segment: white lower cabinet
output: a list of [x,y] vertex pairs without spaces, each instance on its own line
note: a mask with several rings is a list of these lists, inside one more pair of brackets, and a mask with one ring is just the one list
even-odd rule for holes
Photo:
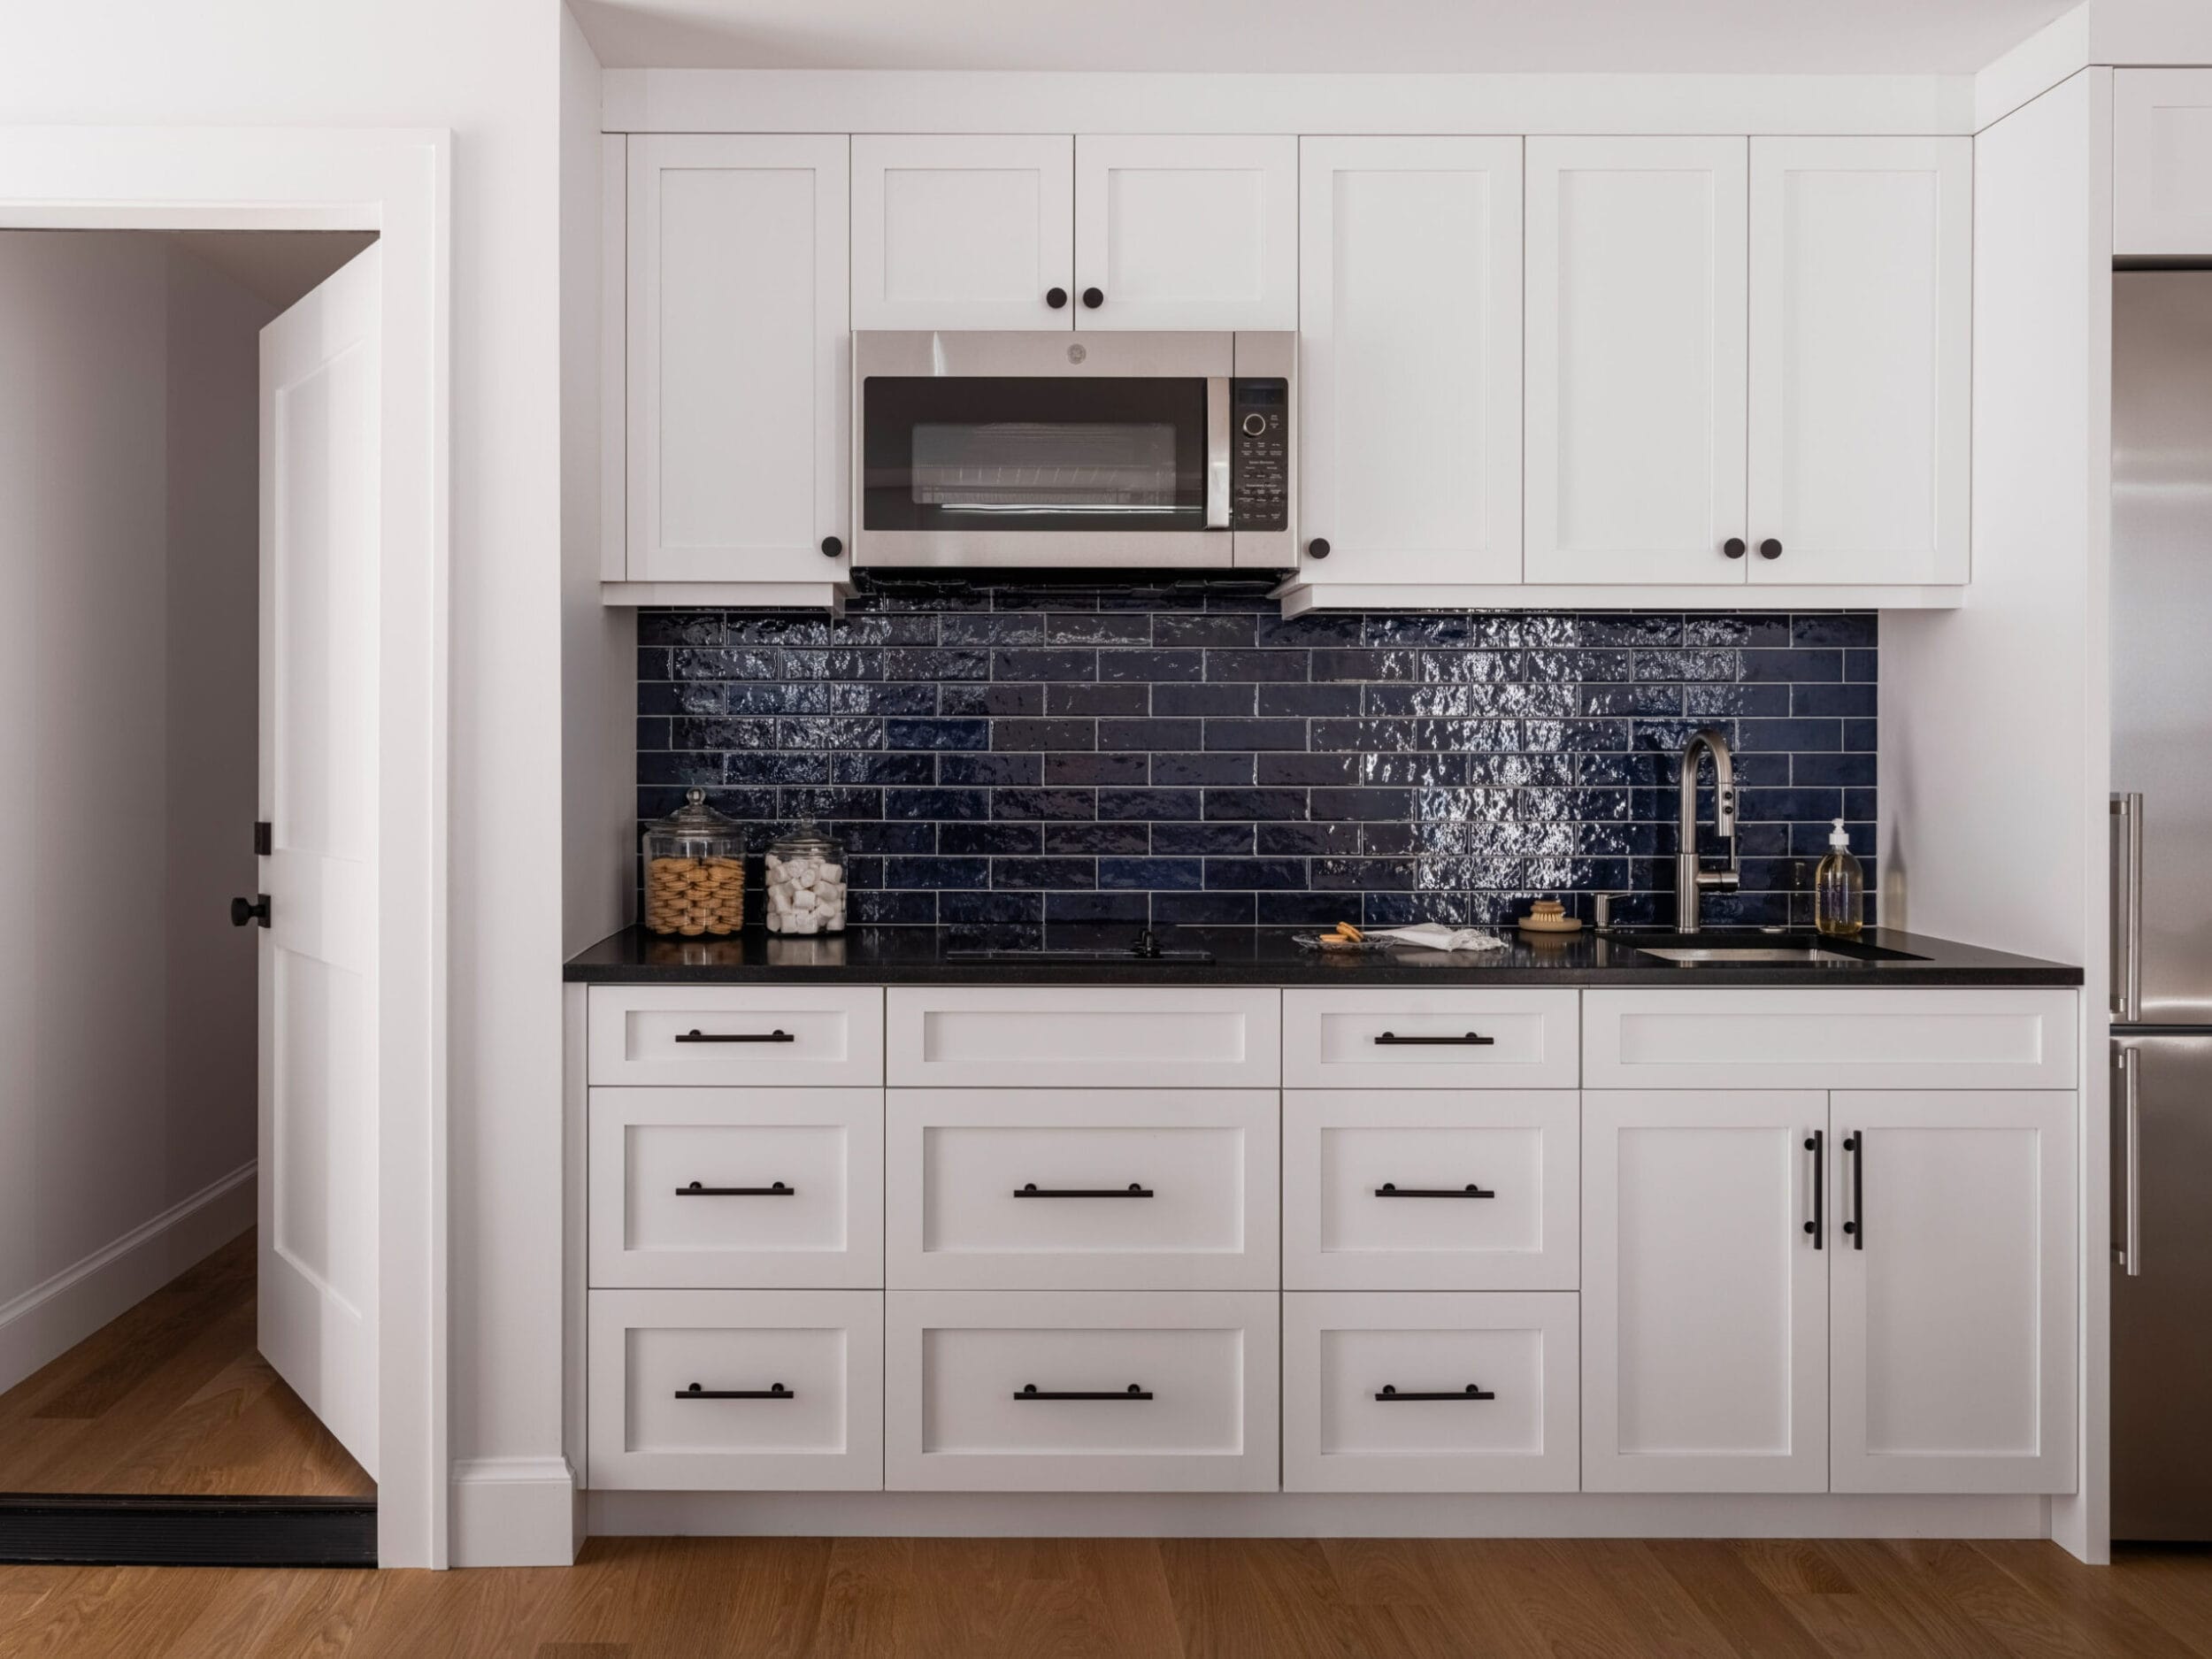
[[1808,1233],[1816,1188],[1809,1141],[1827,1124],[1827,1095],[1814,1091],[1601,1091],[1584,1095],[1583,1430],[1585,1487],[1617,1492],[1816,1492],[1827,1489],[1828,1254],[1835,1238]]
[[588,1341],[588,1459],[589,1484],[599,1488],[768,1490],[873,1490],[882,1486],[882,1294],[877,1292],[628,1290],[590,1293]]
[[1578,1095],[1571,1090],[1290,1090],[1284,1095],[1283,1285],[1292,1290],[1571,1290],[1578,1275]]
[[896,1089],[889,1092],[888,1284],[897,1288],[1274,1289],[1279,1282],[1277,1094],[1271,1090]]
[[1577,1299],[1572,1294],[1287,1294],[1284,1299],[1284,1488],[1309,1492],[1553,1492],[1575,1490],[1579,1482]]
[[891,1292],[887,1309],[885,1486],[893,1490],[1099,1491],[1263,1491],[1278,1487],[1279,1296],[1270,1292]]
[[1832,1096],[1831,1211],[1852,1222],[1849,1236],[1832,1234],[1832,1487],[1841,1493],[2059,1493],[2075,1490],[2076,1225],[2074,1095],[2057,1092],[1839,1092]]

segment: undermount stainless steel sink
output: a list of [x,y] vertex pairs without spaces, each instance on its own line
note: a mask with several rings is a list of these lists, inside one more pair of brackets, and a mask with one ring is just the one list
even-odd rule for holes
[[1793,963],[1850,962],[1863,959],[1839,952],[1809,947],[1723,945],[1699,947],[1636,948],[1640,954],[1679,963]]

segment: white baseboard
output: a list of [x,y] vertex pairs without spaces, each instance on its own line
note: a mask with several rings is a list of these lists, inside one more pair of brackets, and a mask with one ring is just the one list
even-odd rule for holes
[[1586,1537],[2043,1538],[2047,1532],[2047,1500],[2039,1496],[1878,1496],[1850,1494],[1111,1494],[731,1493],[594,1490],[586,1494],[588,1527],[592,1535],[1025,1537]]
[[12,1387],[255,1224],[257,1205],[256,1162],[252,1160],[0,1307],[0,1391]]
[[456,1462],[451,1482],[450,1563],[455,1567],[566,1566],[572,1563],[584,1538],[577,1482],[566,1460],[557,1457],[491,1457]]

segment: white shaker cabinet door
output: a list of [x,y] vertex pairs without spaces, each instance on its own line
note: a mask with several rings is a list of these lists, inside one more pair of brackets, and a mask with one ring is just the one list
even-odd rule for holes
[[1066,135],[863,135],[852,140],[852,326],[856,330],[984,329],[1044,330],[1073,326],[1073,140]]
[[1830,1213],[1851,1229],[1832,1233],[1832,1452],[1834,1491],[1882,1493],[2060,1493],[2075,1489],[2075,1095],[2070,1092],[1837,1092],[1833,1096]]
[[1632,136],[1529,139],[1526,160],[1526,580],[1532,583],[1743,583],[1748,558],[1724,547],[1745,535],[1747,141],[1740,138]]
[[844,136],[634,135],[629,142],[628,427],[629,579],[646,581],[822,581],[843,573],[848,561],[825,557],[825,538],[844,540],[849,442],[848,141]]
[[1328,550],[1304,566],[1310,581],[1509,583],[1521,580],[1521,141],[1517,138],[1340,137],[1304,139],[1301,155],[1300,361],[1302,423],[1300,526],[1309,555],[1317,536]]
[[1583,1095],[1583,1444],[1585,1490],[1624,1492],[1817,1492],[1828,1489],[1828,1263],[1838,1240],[1832,1215],[1813,1233],[1816,1157],[1809,1142],[1827,1128],[1827,1096],[1814,1091],[1589,1091]]
[[2212,68],[2136,68],[2116,70],[2113,77],[2113,250],[2117,256],[2173,258],[2212,255]]
[[1286,331],[1297,328],[1298,142],[1291,136],[1086,134],[1076,140],[1076,326],[1080,329]]
[[1969,553],[1972,141],[1964,137],[1754,138],[1751,142],[1750,266],[1749,580],[1755,584],[1943,583],[1966,580]]

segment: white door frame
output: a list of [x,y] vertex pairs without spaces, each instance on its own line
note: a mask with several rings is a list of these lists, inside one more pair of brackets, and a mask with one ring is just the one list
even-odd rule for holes
[[450,134],[442,129],[154,128],[0,126],[0,228],[376,230],[383,246],[380,797],[379,1405],[379,1556],[381,1566],[445,1567],[448,1557],[446,964]]

